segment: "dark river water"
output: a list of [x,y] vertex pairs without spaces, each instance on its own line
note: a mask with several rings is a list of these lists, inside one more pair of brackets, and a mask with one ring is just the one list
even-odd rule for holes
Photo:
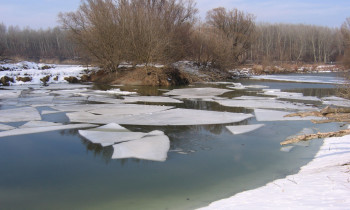
[[[113,147],[104,147],[90,142],[79,135],[77,129],[4,137],[0,137],[0,209],[192,209],[205,206],[216,200],[225,198],[240,192],[262,186],[273,180],[295,173],[312,159],[322,144],[322,140],[311,141],[309,144],[296,146],[289,152],[283,152],[279,143],[289,136],[296,134],[305,128],[312,128],[322,132],[339,129],[339,124],[315,125],[308,121],[281,121],[263,122],[265,126],[249,133],[234,135],[226,129],[226,125],[243,125],[260,123],[254,117],[238,123],[210,125],[174,126],[147,126],[125,125],[129,130],[147,132],[154,130],[162,130],[170,138],[170,148],[166,162],[158,162],[135,159],[111,159]],[[335,86],[328,84],[301,83],[247,80],[239,80],[244,85],[263,85],[273,89],[302,93],[306,96],[330,96],[335,94]],[[208,102],[192,99],[180,104],[170,104],[180,108],[247,113],[253,113],[253,109],[225,107],[215,102]],[[158,88],[140,87],[120,87],[126,91],[136,91],[141,95],[160,95],[164,92]],[[229,98],[241,96],[257,96],[260,90],[236,90],[221,96]],[[46,121],[68,123],[69,119],[64,113],[42,115],[42,120]],[[199,84],[194,87],[206,87],[227,88],[225,84]],[[108,86],[94,86],[95,89],[108,89]],[[1,109],[11,108],[12,105],[2,104]],[[46,106],[39,107],[39,111],[52,109]],[[316,106],[322,107],[321,102],[311,102]],[[17,127],[20,123],[6,123]]]

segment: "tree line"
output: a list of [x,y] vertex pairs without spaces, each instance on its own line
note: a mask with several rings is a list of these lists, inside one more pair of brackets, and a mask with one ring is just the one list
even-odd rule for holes
[[289,62],[300,62],[325,63],[338,61],[341,57],[350,55],[350,44],[349,21],[340,28],[333,28],[310,25],[256,23],[254,15],[234,9],[216,8],[208,12],[205,21],[201,21],[198,17],[198,11],[193,0],[83,0],[77,11],[58,14],[61,26],[53,29],[41,30],[21,29],[11,26],[7,28],[4,24],[0,24],[0,55],[25,57],[70,59],[78,57],[96,64],[109,71],[114,71],[118,69],[119,64],[127,62],[133,65],[140,64],[168,64],[184,59],[194,61],[199,64],[208,65],[222,69],[229,69],[248,61],[256,63]]
[[4,24],[0,24],[0,56],[14,57],[18,57],[24,59],[29,59],[37,61],[41,59],[59,59],[57,60],[74,59],[78,54],[75,44],[69,39],[67,31],[63,30],[59,27],[56,27],[52,29],[40,30],[35,30],[28,28],[22,29],[18,27],[11,26],[7,27]]

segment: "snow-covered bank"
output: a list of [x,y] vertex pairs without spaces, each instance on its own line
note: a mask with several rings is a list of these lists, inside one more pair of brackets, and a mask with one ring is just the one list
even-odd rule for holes
[[301,169],[297,174],[288,176],[283,179],[276,180],[262,187],[237,194],[232,197],[214,202],[208,206],[200,209],[221,209],[291,209],[349,209],[350,203],[350,136],[325,139],[323,145],[312,161]]
[[[25,61],[13,64],[0,64],[0,78],[7,76],[14,81],[10,81],[10,85],[35,84],[40,84],[42,83],[41,79],[47,76],[50,76],[47,83],[69,83],[64,79],[67,77],[74,77],[79,79],[85,74],[86,66],[72,65],[59,65],[35,63]],[[89,70],[93,70],[90,67]]]

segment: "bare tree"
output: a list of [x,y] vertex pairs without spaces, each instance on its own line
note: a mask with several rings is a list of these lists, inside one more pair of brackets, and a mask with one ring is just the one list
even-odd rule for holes
[[130,62],[134,64],[142,63],[149,64],[155,62],[166,62],[172,60],[184,58],[188,35],[194,22],[196,11],[194,4],[191,0],[118,0],[114,1],[110,0],[85,0],[77,11],[59,15],[64,27],[68,29],[71,33],[73,40],[77,43],[81,50],[91,57],[102,67],[110,71],[116,70],[121,62]]

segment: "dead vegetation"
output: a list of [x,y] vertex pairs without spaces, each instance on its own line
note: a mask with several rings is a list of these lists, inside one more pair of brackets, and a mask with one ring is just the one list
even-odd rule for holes
[[[350,121],[350,108],[332,108],[328,106],[327,107],[321,110],[322,111],[305,112],[295,113],[284,116],[287,117],[307,117],[311,116],[320,117],[326,118],[325,119],[319,120],[311,120],[312,122],[317,124],[321,123],[340,122],[344,122],[349,123]],[[305,135],[302,135],[288,139],[280,143],[282,145],[286,145],[299,142],[302,141],[306,141],[319,138],[340,137],[350,134],[350,129],[344,129],[346,130],[334,131],[336,132],[321,133]]]

